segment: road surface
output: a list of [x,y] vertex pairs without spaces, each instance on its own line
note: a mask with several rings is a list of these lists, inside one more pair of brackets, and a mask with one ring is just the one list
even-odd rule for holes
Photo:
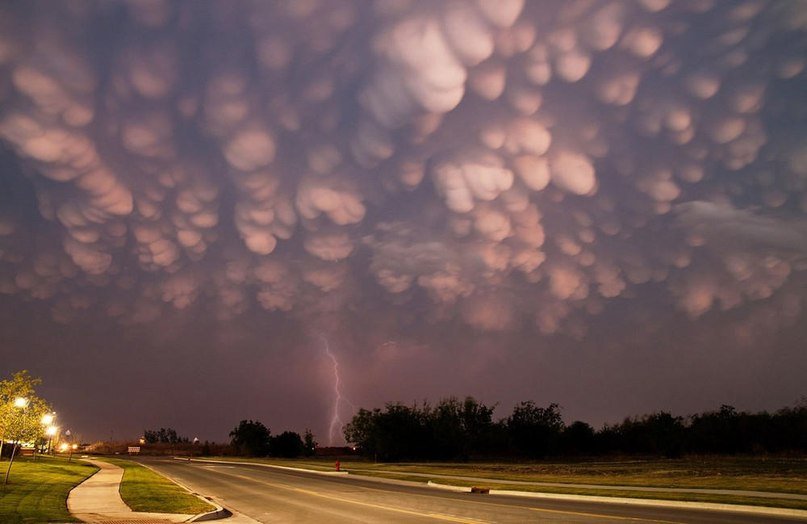
[[756,523],[797,522],[791,519],[746,514],[670,508],[659,508],[601,503],[545,500],[451,492],[420,486],[390,484],[342,476],[334,477],[248,465],[216,464],[141,457],[140,461],[201,494],[212,497],[224,506],[264,523],[458,523],[522,523],[526,522],[601,523],[631,522],[636,523]]

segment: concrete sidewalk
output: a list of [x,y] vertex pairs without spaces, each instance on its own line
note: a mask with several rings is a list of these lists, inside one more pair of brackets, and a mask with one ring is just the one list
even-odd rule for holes
[[119,489],[124,470],[118,466],[106,462],[94,460],[85,460],[100,468],[99,471],[74,488],[69,494],[67,502],[68,509],[73,516],[85,522],[92,523],[133,522],[158,524],[188,521],[196,515],[135,512],[125,504],[120,496]]

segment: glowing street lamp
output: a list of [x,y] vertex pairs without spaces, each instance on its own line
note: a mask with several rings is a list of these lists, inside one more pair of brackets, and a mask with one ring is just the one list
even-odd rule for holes
[[[21,417],[24,416],[25,409],[27,408],[30,402],[28,398],[24,397],[16,397],[14,400],[14,407],[21,410]],[[16,440],[12,448],[12,452],[8,467],[5,475],[3,485],[3,490],[7,484],[10,472],[19,443]]]
[[49,438],[48,443],[48,453],[52,453],[52,440],[54,436],[58,433],[58,428],[55,426],[51,425],[46,428],[46,434]]
[[46,413],[42,416],[41,420],[41,424],[47,428],[48,427],[52,426],[56,416],[55,412],[50,412],[52,413]]

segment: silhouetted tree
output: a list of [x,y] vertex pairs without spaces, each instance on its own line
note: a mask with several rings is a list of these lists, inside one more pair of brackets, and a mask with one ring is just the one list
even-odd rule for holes
[[344,437],[347,442],[354,443],[359,453],[369,456],[377,456],[378,450],[378,445],[377,441],[379,437],[376,424],[377,419],[381,411],[377,409],[370,411],[361,407],[344,429]]
[[244,454],[250,456],[264,456],[268,455],[270,448],[270,430],[259,421],[247,420],[242,420],[237,427],[232,430],[229,435],[231,438],[231,446],[240,454]]
[[416,405],[411,407],[396,403],[387,405],[385,411],[380,413],[376,416],[375,427],[377,436],[376,442],[378,458],[387,461],[391,461],[429,456],[430,441],[424,422],[427,406],[420,410]]
[[754,453],[807,452],[807,400],[774,413],[763,412],[755,413],[737,412],[733,407],[724,405],[717,411],[701,413],[685,418],[664,412],[624,419],[621,423],[605,426],[597,432],[585,422],[577,421],[566,428],[557,403],[542,409],[531,401],[519,403],[507,419],[494,423],[492,419],[493,409],[469,397],[461,402],[454,398],[442,399],[434,408],[427,404],[408,406],[397,403],[386,404],[384,411],[360,409],[345,429],[346,441],[355,443],[360,453],[383,460],[434,459],[463,459],[473,455],[500,455],[508,453],[517,456],[537,458],[558,454],[571,455],[587,455],[617,453],[677,457],[684,453]]
[[608,428],[613,447],[608,451],[619,451],[627,453],[636,453],[656,455],[662,455],[669,458],[680,456],[684,449],[686,430],[682,417],[676,417],[666,412],[657,412],[643,417],[627,418],[619,425]]
[[302,455],[304,450],[304,443],[301,437],[297,432],[286,431],[270,439],[270,450],[272,455],[287,458],[293,458]]
[[691,417],[690,425],[688,431],[688,446],[690,450],[703,453],[725,453],[732,454],[747,450],[746,436],[740,429],[740,415],[733,406],[723,405],[718,411],[713,411],[695,415]]
[[783,408],[774,415],[775,427],[772,432],[779,437],[777,442],[776,451],[804,452],[807,451],[807,398],[803,398],[797,406],[790,408]]
[[171,444],[186,443],[190,441],[187,437],[179,436],[177,432],[172,428],[161,428],[158,430],[144,430],[144,440],[149,444],[159,443]]
[[507,426],[512,446],[517,453],[531,457],[543,457],[557,452],[559,438],[564,426],[558,405],[553,403],[546,408],[537,407],[532,401],[518,403],[511,415],[507,420]]
[[564,429],[561,436],[561,448],[563,453],[569,455],[589,455],[596,453],[595,442],[595,430],[588,424],[581,421],[575,421]]
[[472,397],[466,397],[462,402],[451,396],[439,402],[435,408],[431,409],[425,403],[421,415],[431,439],[428,455],[432,458],[439,459],[466,459],[471,455],[492,450],[493,430],[492,414],[495,407],[486,406]]
[[314,438],[314,436],[310,429],[306,428],[304,435],[304,447],[303,454],[306,456],[314,456],[318,445]]
[[497,428],[492,419],[495,406],[488,406],[469,396],[465,398],[462,407],[461,415],[463,423],[463,427],[466,437],[466,449],[462,451],[467,455],[488,453],[495,450],[497,446],[496,441]]
[[469,451],[468,437],[464,427],[462,415],[462,405],[454,398],[442,400],[424,419],[430,438],[430,446],[427,453],[431,458],[443,459],[458,458],[466,458]]

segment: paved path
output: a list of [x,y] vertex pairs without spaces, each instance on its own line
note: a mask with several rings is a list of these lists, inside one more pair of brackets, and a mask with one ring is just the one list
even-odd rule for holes
[[114,524],[125,522],[151,523],[158,524],[176,522],[184,522],[195,516],[193,515],[135,512],[125,504],[120,496],[119,489],[124,470],[118,466],[106,462],[95,460],[86,460],[101,469],[71,491],[67,501],[68,509],[72,515],[84,522]]

